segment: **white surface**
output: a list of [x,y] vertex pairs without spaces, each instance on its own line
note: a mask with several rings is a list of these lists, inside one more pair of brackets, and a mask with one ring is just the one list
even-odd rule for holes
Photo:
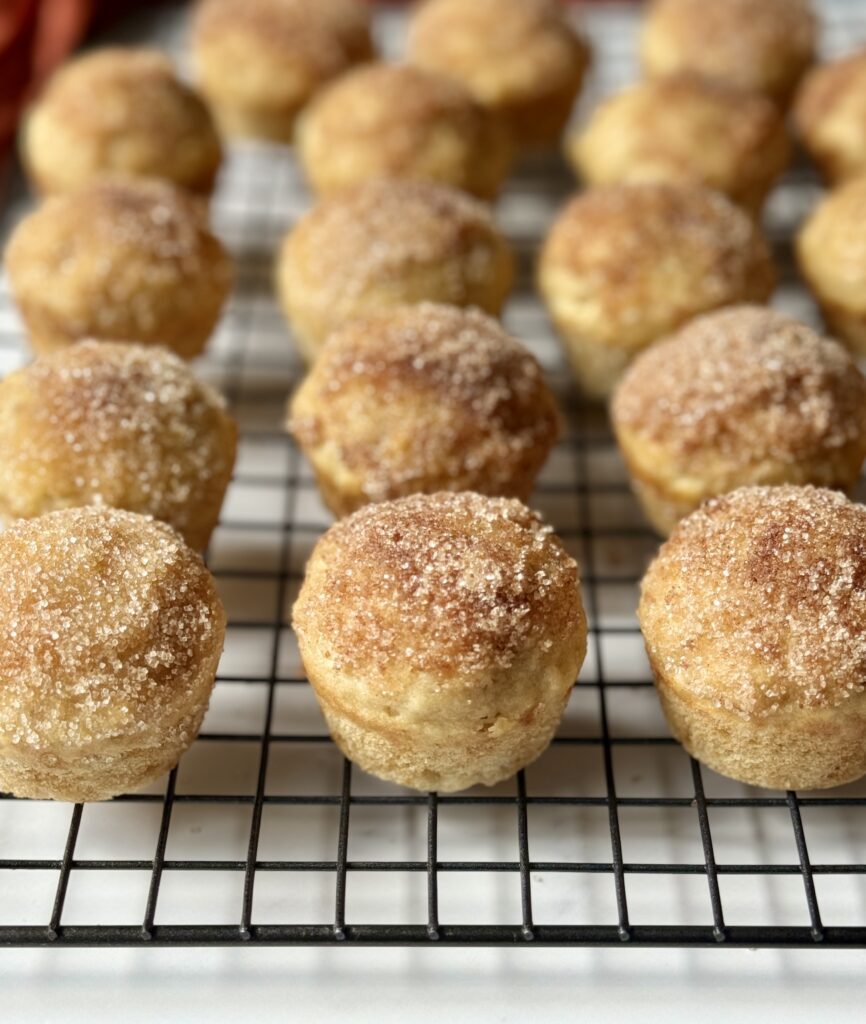
[[[814,1019],[817,1009],[836,1020],[855,1019],[865,957],[862,952],[709,950],[369,949],[0,950],[0,1012],[5,1020],[174,1019],[279,1019],[342,1011],[350,1020],[521,1020],[540,1011],[551,1017],[675,1019],[687,1011],[704,1019],[762,1020],[783,1008],[787,1020]],[[239,264],[239,287],[200,372],[229,392],[244,432],[238,472],[210,553],[233,624],[205,733],[249,733],[250,742],[199,741],[180,766],[178,794],[254,793],[270,666],[277,659],[276,701],[272,732],[319,736],[325,729],[307,687],[293,683],[301,671],[289,629],[271,629],[279,594],[272,575],[282,563],[283,522],[295,522],[287,558],[297,573],[327,519],[308,474],[279,433],[282,404],[300,369],[269,291],[271,253],[285,230],[310,203],[288,150],[252,146],[233,151],[214,204],[215,223]],[[566,443],[553,454],[535,501],[581,556],[581,514],[595,527],[633,531],[595,539],[597,625],[632,631],[604,637],[601,651],[591,651],[581,679],[592,684],[602,663],[607,681],[649,679],[634,619],[634,578],[655,546],[623,484],[623,467],[609,444],[590,455],[591,480],[615,487],[592,495],[587,511],[569,488],[579,479],[573,451]],[[620,808],[624,860],[651,863],[704,862],[694,809],[640,807],[642,797],[692,797],[689,763],[677,746],[615,743],[613,757],[618,794],[636,805]],[[536,162],[517,175],[496,211],[528,271],[505,320],[540,355],[558,390],[568,390],[567,376],[528,277],[535,247],[571,184],[563,170]],[[0,923],[46,924],[57,885],[57,870],[2,871],[3,858],[59,859],[70,823],[68,806],[0,802]],[[786,808],[710,808],[717,862],[797,864],[791,824]],[[241,861],[245,857],[251,805],[176,804],[166,858]],[[146,862],[153,857],[160,802],[86,806],[75,857]],[[611,861],[606,809],[533,806],[528,809],[532,861]],[[168,872],[162,885],[155,923],[230,923],[238,921],[243,872]],[[150,875],[147,871],[72,871],[62,923],[140,923]],[[616,923],[612,875],[532,872],[533,906],[537,923]],[[516,861],[514,806],[441,808],[439,859]],[[426,834],[423,807],[356,806],[352,808],[349,860],[423,860]],[[795,875],[723,875],[720,884],[728,924],[808,924],[801,878]],[[265,805],[259,860],[334,859],[337,808]],[[520,919],[519,880],[515,873],[440,875],[440,917],[443,922],[512,923]],[[711,917],[705,876],[628,874],[631,923],[707,924]],[[258,873],[253,922],[328,922],[334,912],[332,873]],[[348,873],[348,922],[426,921],[423,873]],[[526,775],[530,794],[603,797],[606,790],[600,744],[554,746]],[[339,793],[341,761],[331,744],[273,744],[266,794]],[[614,5],[588,16],[598,55],[586,103],[633,76],[634,13]],[[806,807],[803,811],[813,864],[866,861],[866,818],[863,808]],[[612,688],[607,697],[613,739],[667,735],[651,688]],[[820,874],[815,878],[825,925],[866,922],[865,876]],[[785,239],[818,192],[801,173],[774,197],[767,221],[773,237]],[[847,50],[866,37],[866,4],[829,4],[828,51]],[[560,736],[599,737],[599,691],[592,685],[576,688]],[[23,359],[16,317],[5,295],[0,296],[0,371]],[[176,51],[181,39],[175,17],[142,19],[123,30],[127,40],[154,38]],[[786,278],[777,304],[811,319],[815,312],[803,292]],[[756,795],[753,791],[704,771],[709,797]],[[355,771],[352,793],[376,796],[399,791]],[[400,19],[385,18],[382,27],[387,49],[399,50]],[[845,794],[863,796],[865,785],[845,789]]]

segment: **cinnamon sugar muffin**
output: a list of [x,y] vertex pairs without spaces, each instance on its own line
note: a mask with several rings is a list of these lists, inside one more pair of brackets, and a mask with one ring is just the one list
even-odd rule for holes
[[510,166],[511,146],[505,126],[498,116],[479,104],[462,84],[440,74],[410,65],[370,64],[347,73],[319,94],[302,116],[298,130],[299,155],[306,174],[316,192],[324,195],[374,178],[395,177],[437,181],[487,199],[496,197]]
[[556,730],[586,651],[586,623],[579,591],[578,567],[551,531],[519,501],[467,493],[414,496],[363,508],[331,528],[316,544],[293,615],[303,661],[336,744],[365,771],[412,788],[450,792],[480,783],[493,786],[541,755]]
[[850,180],[828,194],[819,202],[800,229],[796,241],[796,249],[800,270],[820,306],[826,322],[832,333],[848,343],[858,354],[866,353],[866,178]]
[[297,115],[322,86],[352,66],[373,56],[368,6],[359,0],[200,0],[193,24],[192,58],[202,90],[212,104],[221,129],[226,135],[291,141]]
[[798,92],[794,109],[794,117],[798,136],[826,179],[832,184],[866,174],[866,49],[846,57],[818,67],[808,74]]
[[818,789],[847,783],[866,775],[866,510],[837,492],[807,487],[748,487],[710,501],[680,523],[643,579],[639,617],[662,705],[672,732],[689,753],[717,772],[750,784],[783,789]]
[[556,144],[579,91],[590,60],[589,48],[557,0],[428,0],[420,5],[409,26],[409,58],[414,62],[463,82],[479,101],[504,117],[516,141],[523,146],[547,146]]
[[471,490],[487,494],[528,498],[537,475],[559,433],[560,423],[555,401],[536,359],[494,320],[478,311],[424,303],[371,314],[340,327],[330,336],[313,367],[292,400],[288,427],[312,463],[325,502],[338,518],[365,504],[419,492]]
[[611,408],[612,423],[636,491],[653,526],[664,535],[704,500],[749,484],[810,484],[845,489],[855,485],[866,454],[866,381],[844,347],[783,314],[764,307],[742,306],[717,311],[692,321],[671,338],[652,346],[632,363],[615,392]]
[[159,50],[107,47],[76,57],[60,68],[51,78],[24,121],[21,150],[26,171],[36,190],[44,194],[76,189],[103,173],[118,173],[164,179],[203,195],[211,193],[223,153],[210,113],[196,92],[176,78],[171,61]]
[[50,198],[20,222],[6,248],[5,261],[12,291],[35,350],[46,351],[66,347],[84,337],[130,340],[168,346],[187,359],[201,353],[216,323],[231,286],[232,264],[220,242],[210,233],[201,205],[179,188],[162,181],[112,177],[97,180],[74,192]]
[[771,100],[741,88],[687,73],[637,83],[602,102],[582,131],[571,138],[566,149],[573,167],[590,186],[650,181],[693,182],[715,188],[757,216],[770,189],[789,161],[790,148],[783,118]]
[[750,217],[720,194],[698,185],[641,184],[600,187],[576,196],[558,215],[544,243],[539,266],[539,285],[580,386],[590,397],[606,398],[635,354],[698,314],[738,302],[766,300],[775,285],[775,273],[767,245]]
[[641,57],[645,71],[652,77],[690,71],[766,95],[783,106],[788,103],[801,77],[814,60],[819,25],[808,0],[653,0],[645,19],[641,40]]
[[172,768],[196,736],[209,700],[224,639],[225,615],[213,579],[201,560],[170,527],[135,513],[90,507],[62,510],[15,524],[0,536],[0,790],[26,798],[76,801],[101,800],[145,786]]
[[220,396],[207,385],[196,380],[186,364],[163,348],[86,340],[77,345],[42,357],[0,381],[0,517],[31,518],[53,509],[84,505],[107,505],[149,514],[172,525],[194,549],[204,549],[215,526],[235,460],[237,430]]
[[498,315],[514,280],[514,263],[511,251],[497,229],[487,206],[454,189],[433,183],[386,179],[369,182],[324,200],[300,219],[283,243],[276,272],[279,298],[302,355],[311,362],[332,330],[357,316],[399,305],[428,301],[475,307]]

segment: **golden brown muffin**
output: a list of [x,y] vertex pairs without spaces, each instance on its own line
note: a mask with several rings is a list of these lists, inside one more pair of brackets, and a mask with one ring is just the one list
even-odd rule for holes
[[328,194],[375,178],[390,177],[441,182],[490,200],[497,195],[511,163],[511,145],[506,127],[499,117],[475,101],[463,85],[440,74],[410,65],[369,64],[342,76],[315,99],[299,121],[298,136],[300,158],[308,179],[318,194]]
[[672,732],[691,755],[719,773],[750,784],[783,789],[817,789],[844,784],[866,773],[866,510],[837,492],[809,487],[748,487],[710,501],[680,523],[643,579],[639,618],[662,705]]
[[796,241],[796,251],[801,272],[819,304],[831,332],[845,341],[859,354],[866,353],[866,179],[853,179],[826,195],[817,205],[799,231]]
[[539,285],[572,365],[576,379],[587,396],[606,398],[635,354],[696,315],[737,302],[767,300],[775,284],[775,273],[766,243],[750,217],[719,193],[697,185],[642,184],[601,187],[576,196],[560,213],[546,238],[539,265]]
[[178,187],[154,180],[111,177],[97,180],[75,192],[50,198],[20,222],[7,247],[5,259],[11,290],[25,322],[33,348],[41,352],[64,348],[84,337],[103,339],[123,338],[149,344],[164,344],[187,359],[199,354],[204,348],[231,288],[232,268],[228,254],[209,230],[201,205]]
[[102,800],[144,786],[171,769],[196,737],[209,700],[224,639],[225,617],[214,581],[200,559],[169,526],[132,512],[88,507],[62,510],[15,524],[0,536],[0,789],[20,797],[74,801]]
[[312,363],[329,333],[348,320],[393,306],[426,301],[473,307],[498,315],[514,281],[514,258],[486,206],[455,189],[433,183],[391,179],[372,181],[324,200],[300,219],[283,243],[276,272],[279,298],[301,353]]
[[686,73],[639,83],[601,102],[585,128],[569,140],[566,151],[574,168],[590,186],[653,181],[678,183],[693,182],[717,189],[757,216],[771,187],[788,163],[790,148],[784,122],[776,106],[767,98],[727,84]]
[[176,78],[170,59],[156,50],[113,47],[99,49],[71,60],[53,75],[25,119],[21,144],[22,158],[31,182],[40,194],[75,190],[103,173],[115,173],[164,179],[205,196],[212,191],[222,155],[219,139],[209,111],[196,92]]
[[195,15],[192,42],[193,61],[202,90],[212,104],[221,129],[226,135],[292,141],[296,117],[318,89],[350,67],[373,56],[368,6],[358,0],[202,0]]
[[450,76],[464,83],[480,102],[502,115],[509,125],[516,142],[523,146],[551,146],[557,142],[579,91],[590,59],[590,49],[556,0],[428,0],[419,7],[409,26],[409,57],[413,62]]
[[845,58],[821,66],[809,73],[798,92],[794,108],[794,118],[798,136],[826,179],[833,184],[866,174],[866,51],[861,51]]
[[527,500],[540,470],[561,430],[555,401],[535,356],[481,311],[424,303],[374,313],[340,327],[330,336],[313,367],[292,400],[288,427],[312,463],[324,501],[338,518],[366,504],[418,493],[467,490]]
[[761,306],[739,306],[711,313],[690,322],[676,335],[651,347],[635,359],[618,385],[611,407],[612,423],[637,494],[651,523],[662,535],[670,532],[679,520],[706,499],[750,484],[810,484],[846,490],[856,484],[866,453],[866,381],[843,346],[783,314]]
[[766,95],[782,106],[787,105],[802,76],[814,60],[819,25],[808,0],[654,0],[645,18],[641,39],[641,57],[645,72],[653,77],[691,71]]
[[207,385],[196,380],[186,364],[167,350],[150,346],[88,341],[42,357],[0,381],[0,515],[6,519],[31,518],[59,508],[86,505],[106,505],[151,515],[173,526],[193,549],[204,550],[216,523],[235,460],[237,431],[221,397]]
[[303,661],[335,742],[347,756],[373,775],[417,789],[449,792],[505,779],[540,755],[553,737],[586,652],[586,622],[580,597],[577,565],[548,527],[517,500],[485,497],[467,492],[415,496],[365,507],[332,527],[316,544],[293,615]]

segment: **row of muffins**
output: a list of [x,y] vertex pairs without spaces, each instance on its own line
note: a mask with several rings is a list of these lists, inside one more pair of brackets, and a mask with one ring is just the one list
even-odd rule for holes
[[[459,788],[474,781],[494,782],[537,755],[552,736],[583,654],[585,629],[576,589],[576,568],[532,515],[516,503],[468,496],[441,495],[371,508],[330,533],[310,568],[310,585],[296,617],[307,665],[336,738],[348,753],[373,771],[420,787]],[[322,370],[319,378],[327,394],[329,380],[348,388],[344,415],[354,420],[378,390],[412,408],[413,391],[401,392],[405,380],[437,385],[445,396],[458,378],[467,390],[456,390],[447,428],[453,432],[460,409],[469,409],[469,431],[491,418],[501,425],[504,409],[516,408],[519,428],[506,428],[502,437],[484,437],[490,466],[500,470],[527,453],[537,459],[536,439],[520,436],[528,425],[521,401],[547,409],[536,364],[488,318],[448,307],[400,307],[345,329],[344,352],[329,341],[310,378],[319,371],[326,354],[333,353],[333,378]],[[398,589],[370,602],[370,573],[378,573],[390,544]],[[450,699],[425,703],[411,685],[414,672],[426,673]],[[826,389],[820,396],[832,406],[839,362],[827,356]],[[359,725],[357,708],[346,707],[349,693],[343,685],[349,672],[368,720]],[[555,414],[541,416],[541,448],[555,432]],[[329,405],[313,401],[313,414],[300,412],[299,424],[319,412],[327,427]],[[443,736],[431,735],[430,714],[447,723]],[[418,450],[395,472],[403,474],[426,453]],[[393,437],[396,452],[415,436],[408,432]],[[429,660],[439,653],[452,659],[442,679],[442,664]],[[528,677],[551,688],[527,692]],[[807,357],[805,372],[817,374],[819,389],[824,380]],[[389,689],[383,687],[382,666],[390,666]],[[374,467],[389,469],[386,459],[373,458]],[[387,285],[388,260],[378,266]],[[496,359],[485,361],[485,339]],[[403,743],[387,744],[395,729]],[[356,366],[365,367],[358,382],[352,377]],[[419,590],[418,573],[426,574],[426,585]],[[430,487],[415,479],[408,489]],[[384,487],[381,477],[373,486],[374,495]],[[380,187],[379,200],[395,186]],[[527,566],[516,577],[514,564]],[[435,404],[417,413],[438,411]]]

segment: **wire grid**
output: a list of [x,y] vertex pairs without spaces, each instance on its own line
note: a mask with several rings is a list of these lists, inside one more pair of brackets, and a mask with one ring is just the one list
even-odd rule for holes
[[[75,806],[0,798],[0,945],[310,944],[817,945],[866,945],[866,785],[857,784],[817,795],[782,794],[741,786],[700,767],[669,736],[655,699],[634,613],[638,579],[658,543],[638,512],[602,414],[577,402],[532,285],[532,265],[542,231],[573,185],[556,160],[521,167],[496,212],[519,254],[522,274],[505,322],[540,356],[561,399],[570,427],[542,475],[534,500],[581,562],[590,633],[589,655],[558,734],[546,755],[507,783],[454,795],[419,794],[375,780],[343,759],[329,739],[302,671],[288,621],[307,556],[329,519],[318,498],[309,468],[280,428],[284,401],[301,371],[270,293],[271,264],[277,240],[309,203],[290,152],[250,145],[233,150],[213,207],[215,224],[239,266],[236,293],[199,373],[224,389],[242,426],[238,468],[208,556],[230,614],[227,647],[202,735],[166,781],[110,802]],[[636,9],[623,3],[585,12],[598,57],[589,101],[632,78]],[[799,169],[773,199],[767,221],[785,275],[778,304],[810,320],[815,312],[792,274],[790,233],[816,195],[815,181]],[[163,11],[128,22],[114,38],[152,41],[181,54],[184,12]],[[852,3],[826,4],[827,49],[837,52],[866,37],[866,12]],[[20,327],[4,281],[0,287],[0,370],[25,359]],[[4,237],[30,201],[15,173],[0,237]],[[402,17],[389,11],[379,25],[385,52],[399,52]]]

